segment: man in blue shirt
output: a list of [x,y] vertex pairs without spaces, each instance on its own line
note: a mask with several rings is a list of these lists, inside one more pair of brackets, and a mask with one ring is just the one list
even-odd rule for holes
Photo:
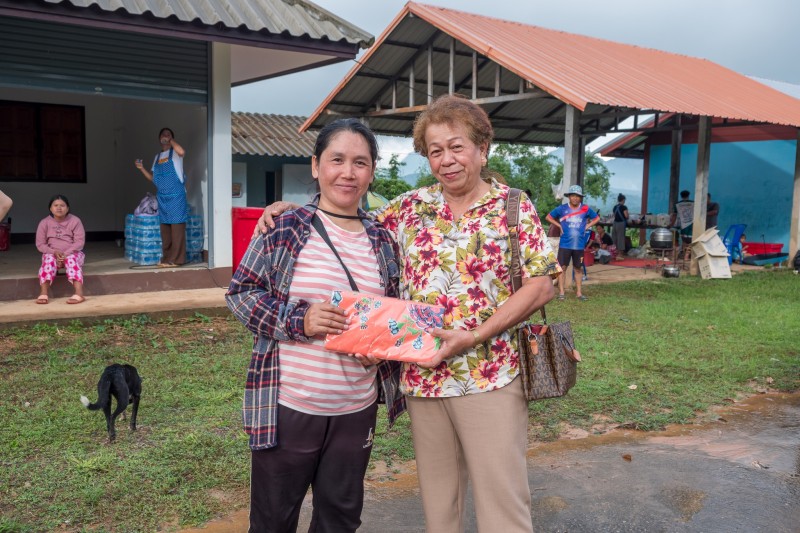
[[569,203],[558,206],[547,215],[546,220],[561,229],[561,235],[558,256],[558,261],[563,270],[558,279],[559,300],[565,300],[565,278],[567,267],[573,262],[573,271],[578,270],[574,275],[576,286],[576,294],[579,300],[584,301],[588,299],[582,292],[581,277],[587,230],[596,225],[600,218],[598,214],[590,208],[582,203],[583,198],[582,187],[573,184],[566,193]]

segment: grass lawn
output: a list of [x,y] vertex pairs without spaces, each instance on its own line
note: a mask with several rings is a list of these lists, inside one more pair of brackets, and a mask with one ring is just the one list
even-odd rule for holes
[[[233,318],[210,318],[199,315],[192,319],[151,321],[145,316],[93,325],[47,326],[0,331],[0,467],[0,532],[72,531],[119,532],[173,530],[201,523],[247,504],[249,462],[246,438],[241,431],[239,409],[252,340]],[[531,439],[556,439],[567,425],[589,430],[601,416],[606,422],[652,431],[670,423],[686,423],[707,417],[708,408],[739,396],[769,389],[788,391],[800,389],[800,350],[796,341],[800,325],[800,278],[786,270],[741,273],[731,280],[669,279],[585,287],[590,301],[555,302],[547,307],[550,321],[571,320],[583,358],[576,387],[564,398],[531,405]],[[79,402],[80,394],[96,400],[96,382],[103,368],[114,361],[135,364],[144,378],[138,432],[130,433],[126,420],[117,420],[117,442],[107,444],[103,413],[87,411]],[[396,466],[414,457],[405,415],[392,431],[378,427],[372,459]]]

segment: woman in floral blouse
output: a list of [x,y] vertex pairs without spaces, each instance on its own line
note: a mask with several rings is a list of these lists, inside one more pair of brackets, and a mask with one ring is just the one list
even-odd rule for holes
[[[435,99],[414,123],[414,148],[427,158],[438,184],[405,193],[377,211],[376,218],[397,239],[401,253],[401,275],[403,298],[446,306],[446,329],[432,331],[444,341],[435,361],[428,365],[404,364],[400,381],[407,397],[427,530],[435,533],[464,531],[464,505],[468,479],[472,480],[479,532],[532,532],[526,459],[528,412],[519,376],[516,326],[553,298],[552,280],[561,272],[534,207],[525,194],[521,200],[519,233],[523,268],[523,287],[511,295],[509,235],[505,208],[509,189],[486,169],[493,130],[489,118],[481,107],[458,95],[446,95]],[[268,225],[277,205],[266,208],[261,227]]]

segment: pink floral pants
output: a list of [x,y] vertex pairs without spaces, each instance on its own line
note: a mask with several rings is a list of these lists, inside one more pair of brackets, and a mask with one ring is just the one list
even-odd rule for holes
[[[83,276],[82,267],[84,263],[85,255],[81,250],[66,257],[63,262],[63,267],[70,283],[78,282],[83,283]],[[42,263],[38,275],[40,285],[47,282],[52,283],[56,276],[59,265],[54,254],[42,254]]]

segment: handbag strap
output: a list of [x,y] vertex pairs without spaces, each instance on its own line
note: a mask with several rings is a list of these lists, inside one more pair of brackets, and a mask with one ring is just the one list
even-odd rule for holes
[[348,279],[351,289],[355,292],[359,292],[357,285],[332,243],[324,226],[320,218],[315,215],[312,219],[312,224],[317,232],[331,249],[343,268]]
[[[522,191],[520,189],[510,188],[507,201],[507,207],[506,212],[512,258],[511,267],[512,293],[516,292],[522,287],[522,269],[520,255],[519,233],[518,231],[520,200]],[[542,316],[544,325],[547,321],[545,307],[544,305],[539,310]]]

